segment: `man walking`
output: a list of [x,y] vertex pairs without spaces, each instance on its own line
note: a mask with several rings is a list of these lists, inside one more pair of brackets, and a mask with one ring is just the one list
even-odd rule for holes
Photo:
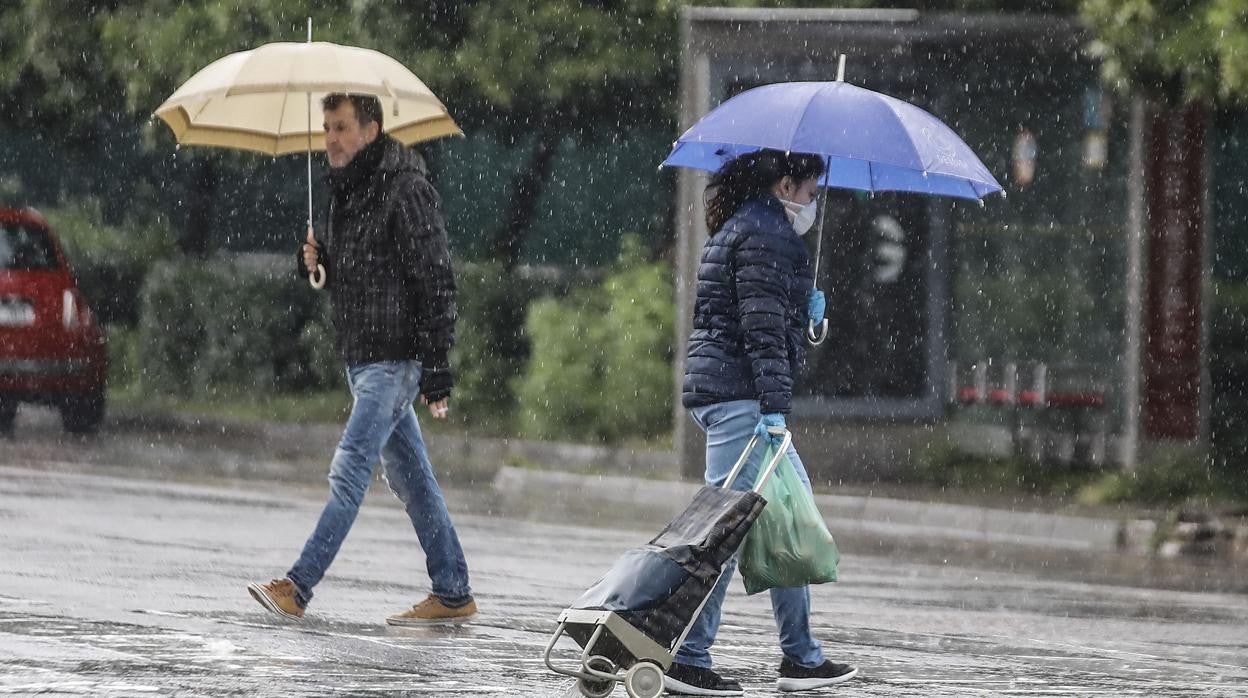
[[420,157],[382,131],[383,114],[378,99],[369,96],[330,94],[322,102],[331,191],[328,231],[322,244],[310,229],[299,256],[299,272],[305,276],[324,267],[339,355],[345,363],[354,404],[330,467],[330,497],[296,564],[280,579],[248,586],[249,593],[267,609],[288,618],[301,619],[317,585],[332,562],[355,519],[379,457],[389,486],[403,503],[425,553],[433,593],[412,608],[386,618],[394,626],[463,621],[476,613],[464,555],[430,462],[413,406],[417,396],[435,418],[446,418],[453,381],[448,362],[456,318],[455,289],[439,197],[426,178]]

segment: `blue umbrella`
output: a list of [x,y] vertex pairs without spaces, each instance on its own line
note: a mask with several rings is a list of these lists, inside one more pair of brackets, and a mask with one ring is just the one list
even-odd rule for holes
[[777,83],[748,90],[719,105],[682,135],[663,164],[715,171],[734,157],[763,148],[825,156],[828,170],[820,184],[825,186],[870,191],[896,191],[977,199],[1003,189],[971,149],[949,128],[932,114],[901,100],[841,81]]
[[[838,80],[834,82],[796,82],[765,85],[736,95],[708,113],[678,139],[663,165],[687,167],[714,172],[734,157],[763,148],[824,156],[827,170],[820,183],[824,186],[869,191],[895,191],[978,199],[1003,189],[977,156],[954,132],[933,115],[907,102]],[[820,336],[811,325],[807,336],[818,345],[826,335],[826,318]],[[815,272],[817,278],[823,225],[821,208]]]

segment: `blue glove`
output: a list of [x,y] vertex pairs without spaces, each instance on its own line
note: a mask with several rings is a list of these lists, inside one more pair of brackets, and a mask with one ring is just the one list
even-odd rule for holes
[[814,288],[810,296],[808,304],[808,318],[811,323],[817,325],[825,319],[826,301],[824,293],[820,290]]
[[754,433],[760,437],[773,439],[778,438],[767,431],[769,427],[774,427],[787,428],[784,413],[768,413],[763,415],[756,427]]

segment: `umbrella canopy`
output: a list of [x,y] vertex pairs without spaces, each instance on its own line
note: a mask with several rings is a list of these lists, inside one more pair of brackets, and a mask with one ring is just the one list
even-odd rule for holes
[[418,77],[396,60],[375,50],[311,41],[304,43],[272,43],[221,58],[196,73],[154,112],[169,126],[180,144],[204,145],[249,150],[275,155],[325,148],[319,99],[332,92],[378,96],[384,111],[385,131],[406,145],[462,132],[441,102]]
[[976,199],[1003,189],[970,148],[953,131],[933,115],[907,102],[841,81],[776,83],[745,91],[715,108],[680,137],[663,164],[715,171],[731,158],[762,148],[824,156],[828,168],[821,185],[868,191],[898,191]]

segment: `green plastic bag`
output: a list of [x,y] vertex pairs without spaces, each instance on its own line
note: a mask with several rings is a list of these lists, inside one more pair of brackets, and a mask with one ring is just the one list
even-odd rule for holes
[[[787,456],[782,456],[776,469],[761,491],[767,503],[759,517],[744,539],[739,556],[739,566],[748,595],[776,587],[794,587],[836,581],[839,551],[812,497]],[[762,462],[764,469],[775,453],[769,445]]]

